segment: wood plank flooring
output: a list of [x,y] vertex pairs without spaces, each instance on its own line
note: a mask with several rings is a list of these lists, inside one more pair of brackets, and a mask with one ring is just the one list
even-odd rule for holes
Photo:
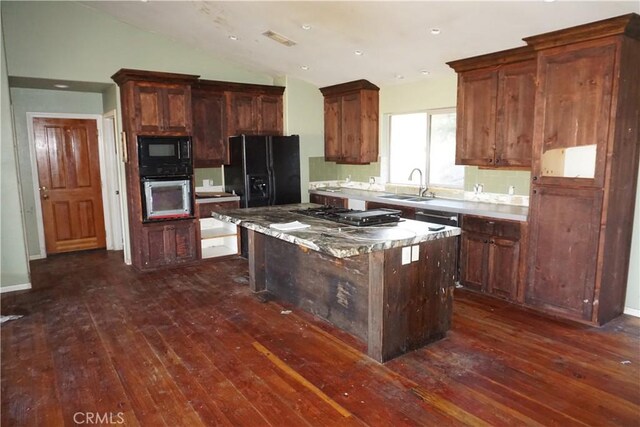
[[599,329],[555,321],[499,301],[457,289],[454,307],[453,328],[445,339],[381,365],[363,355],[363,343],[304,312],[281,313],[287,308],[274,301],[261,301],[248,291],[248,261],[238,258],[142,274],[123,264],[121,252],[95,251],[55,256],[32,263],[32,291],[1,295],[2,314],[21,314],[25,316],[1,326],[1,426],[42,426],[108,424],[151,426],[344,426],[486,425],[505,426],[640,426],[640,319],[624,315]]

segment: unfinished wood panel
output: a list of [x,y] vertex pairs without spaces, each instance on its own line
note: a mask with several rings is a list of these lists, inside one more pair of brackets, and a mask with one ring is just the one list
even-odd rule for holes
[[396,356],[421,347],[429,343],[443,338],[450,327],[455,281],[456,252],[455,238],[446,238],[419,244],[419,260],[402,266],[402,248],[394,248],[384,252],[384,294],[382,361],[389,360]]
[[325,144],[324,148],[326,161],[338,161],[341,159],[342,145],[342,139],[341,134],[342,130],[341,111],[341,98],[337,96],[330,97],[325,97],[324,104],[324,126]]
[[220,92],[214,92],[203,90],[193,92],[192,100],[193,122],[193,136],[192,140],[194,157],[194,167],[217,167],[229,162],[228,144],[226,134],[226,106],[224,94]]
[[249,281],[249,286],[253,292],[260,292],[266,290],[267,283],[266,274],[266,267],[265,262],[266,258],[265,249],[265,236],[252,230],[247,230],[248,242]]
[[308,312],[327,320],[338,327],[366,341],[367,335],[369,278],[368,255],[363,255],[341,259],[330,256],[267,236],[264,242],[266,281],[266,289],[282,300],[295,305]]

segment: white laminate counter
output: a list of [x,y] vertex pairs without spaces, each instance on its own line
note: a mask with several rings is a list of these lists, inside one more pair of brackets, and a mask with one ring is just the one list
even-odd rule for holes
[[341,197],[351,199],[383,203],[394,205],[411,207],[424,210],[437,210],[460,214],[475,215],[498,219],[502,219],[520,221],[526,221],[528,214],[528,207],[511,205],[490,203],[456,199],[450,199],[436,198],[425,202],[398,200],[383,198],[379,196],[392,195],[393,193],[369,191],[342,187],[339,191],[328,191],[318,188],[309,191],[310,194],[315,194],[332,197]]

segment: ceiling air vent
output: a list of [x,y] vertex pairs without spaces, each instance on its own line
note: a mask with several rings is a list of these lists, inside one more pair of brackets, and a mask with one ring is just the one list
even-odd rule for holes
[[291,47],[297,44],[295,41],[291,40],[286,37],[271,30],[269,30],[261,34],[285,46],[290,47]]

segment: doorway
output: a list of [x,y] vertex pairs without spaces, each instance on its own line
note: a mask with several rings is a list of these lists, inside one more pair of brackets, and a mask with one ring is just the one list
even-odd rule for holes
[[98,140],[98,128],[96,119],[40,117],[34,117],[32,122],[38,183],[37,196],[40,202],[46,252],[50,254],[91,249],[106,248],[106,242]]

